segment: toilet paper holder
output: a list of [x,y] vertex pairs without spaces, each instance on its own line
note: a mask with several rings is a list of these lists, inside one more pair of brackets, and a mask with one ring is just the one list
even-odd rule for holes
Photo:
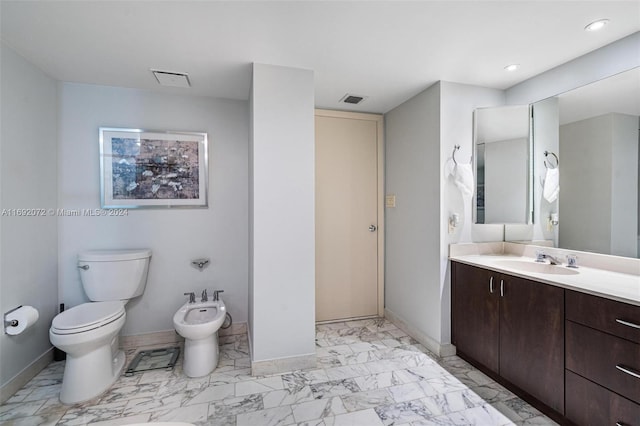
[[6,317],[13,312],[21,308],[23,306],[21,305],[9,311],[4,313],[4,328],[11,327],[15,327],[19,325],[19,321],[15,319],[11,320],[7,320]]

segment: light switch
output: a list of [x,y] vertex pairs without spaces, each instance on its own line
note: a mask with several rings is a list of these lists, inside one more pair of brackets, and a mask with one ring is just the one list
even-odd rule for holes
[[390,208],[395,208],[396,206],[396,196],[393,194],[389,195],[386,195],[385,200],[385,207]]

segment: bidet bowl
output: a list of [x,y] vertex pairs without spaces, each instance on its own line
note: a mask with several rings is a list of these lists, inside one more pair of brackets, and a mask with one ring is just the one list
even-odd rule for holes
[[222,300],[213,301],[190,303],[185,303],[175,314],[173,318],[174,327],[179,334],[186,339],[198,340],[206,338],[217,332],[225,320],[226,314],[226,307]]
[[185,340],[183,366],[184,373],[189,377],[201,377],[209,374],[216,368],[219,359],[218,330],[222,325],[226,316],[226,309],[223,300],[197,303],[185,303],[175,314],[173,320],[175,329]]

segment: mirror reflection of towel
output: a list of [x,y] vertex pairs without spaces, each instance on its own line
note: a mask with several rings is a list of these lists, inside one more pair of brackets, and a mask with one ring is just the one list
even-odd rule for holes
[[454,176],[454,182],[460,190],[464,196],[469,196],[473,195],[474,191],[474,179],[473,172],[471,164],[456,164],[453,172]]
[[543,197],[550,203],[554,202],[558,198],[559,192],[559,168],[558,167],[551,169],[547,169],[544,183],[543,192]]

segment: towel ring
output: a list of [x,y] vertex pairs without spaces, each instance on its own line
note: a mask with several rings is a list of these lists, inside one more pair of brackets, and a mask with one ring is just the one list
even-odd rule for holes
[[455,145],[452,154],[453,163],[457,165],[457,162],[455,157],[456,151],[460,149],[460,145]]
[[550,169],[556,169],[559,165],[559,161],[558,157],[555,153],[547,151],[544,151],[544,155],[546,159],[549,155],[552,155],[555,159],[555,166],[552,165],[550,161],[548,165],[547,162],[548,161],[544,161],[545,168]]
[[[452,159],[455,165],[457,166],[458,164],[455,157],[456,151],[460,149],[460,145],[454,145],[454,148],[452,154]],[[470,164],[473,160],[473,156],[471,156],[470,160]]]

